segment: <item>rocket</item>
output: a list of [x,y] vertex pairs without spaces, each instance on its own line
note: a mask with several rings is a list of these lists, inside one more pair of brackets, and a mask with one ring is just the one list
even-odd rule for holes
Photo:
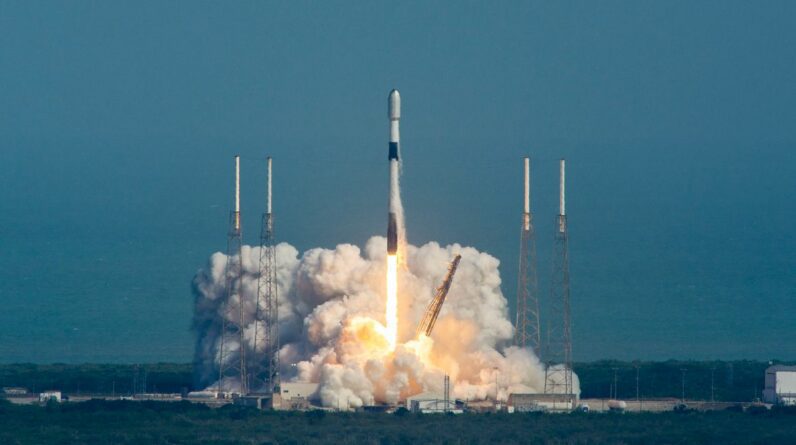
[[399,132],[400,110],[400,95],[397,89],[393,89],[388,96],[388,116],[390,124],[390,133],[388,157],[390,177],[389,203],[388,214],[387,249],[388,255],[395,255],[397,251],[398,240],[397,215],[399,204],[398,176],[399,174]]

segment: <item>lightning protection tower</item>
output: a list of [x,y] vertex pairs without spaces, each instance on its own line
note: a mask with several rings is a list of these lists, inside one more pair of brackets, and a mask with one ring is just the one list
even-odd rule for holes
[[517,297],[517,304],[514,342],[516,346],[532,348],[537,357],[541,360],[541,346],[539,312],[538,288],[535,234],[530,206],[530,161],[527,156],[524,160],[524,209],[521,228]]
[[565,204],[565,159],[560,159],[560,209],[555,228],[551,290],[551,314],[549,322],[548,345],[545,387],[545,393],[573,394],[572,365],[572,352],[570,322],[570,284],[568,254],[568,234]]
[[257,296],[254,351],[255,356],[252,363],[250,390],[253,392],[271,394],[279,391],[280,382],[278,353],[280,345],[278,323],[278,302],[276,272],[277,273],[274,231],[274,220],[272,210],[272,158],[267,157],[267,194],[266,211],[263,215],[262,219]]
[[219,353],[219,377],[218,386],[220,391],[234,391],[234,386],[232,382],[236,379],[240,381],[240,393],[245,394],[247,390],[246,365],[244,333],[244,316],[242,292],[241,220],[240,203],[240,157],[235,155],[235,185],[234,208],[230,215],[230,226],[228,234],[227,253],[227,261],[225,271],[226,282],[225,286],[226,298],[222,311],[222,328]]

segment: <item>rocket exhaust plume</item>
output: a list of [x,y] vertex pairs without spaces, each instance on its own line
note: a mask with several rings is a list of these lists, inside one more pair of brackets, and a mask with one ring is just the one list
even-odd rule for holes
[[[317,396],[323,406],[349,409],[381,403],[396,404],[409,396],[428,391],[442,394],[443,377],[450,374],[452,398],[475,400],[494,399],[497,376],[498,400],[505,401],[510,393],[542,393],[545,388],[545,370],[531,348],[510,345],[515,332],[509,317],[509,304],[501,290],[500,260],[475,248],[458,244],[444,245],[432,241],[423,245],[400,247],[398,255],[406,255],[406,268],[400,267],[400,332],[414,333],[455,255],[462,255],[455,278],[435,325],[432,337],[400,339],[391,351],[384,320],[386,240],[383,235],[370,238],[362,247],[344,243],[331,248],[312,248],[302,252],[284,241],[276,246],[280,347],[279,360],[281,380],[319,383]],[[212,255],[194,279],[195,304],[194,329],[196,336],[195,373],[198,385],[213,388],[218,378],[219,350],[224,316],[236,319],[238,314],[223,309],[237,303],[225,290],[225,268],[227,256],[219,252]],[[243,246],[241,296],[246,301],[256,300],[260,246]],[[255,305],[245,304],[243,347],[248,357],[254,347]],[[239,350],[230,348],[227,354],[230,361],[236,360]]]

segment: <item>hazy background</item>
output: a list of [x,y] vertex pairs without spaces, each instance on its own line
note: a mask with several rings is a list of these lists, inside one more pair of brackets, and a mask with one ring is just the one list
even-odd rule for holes
[[61,2],[0,2],[0,362],[190,361],[193,353],[191,277],[213,251],[223,250],[232,194],[232,155],[242,154],[244,239],[255,244],[264,203],[264,157],[273,155],[277,237],[302,249],[348,242],[362,245],[369,236],[385,232],[387,196],[387,93],[395,86],[402,94],[403,193],[410,242],[458,242],[487,251],[502,260],[503,290],[513,308],[521,212],[521,155],[533,157],[533,208],[537,224],[542,298],[547,296],[554,215],[557,211],[557,158],[568,158],[568,199],[575,359],[618,358],[796,358],[796,238],[792,232],[796,218],[796,46],[796,3],[715,1],[485,2]]

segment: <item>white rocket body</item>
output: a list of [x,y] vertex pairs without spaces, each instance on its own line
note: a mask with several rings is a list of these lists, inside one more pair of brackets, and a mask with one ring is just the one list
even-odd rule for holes
[[530,230],[530,162],[529,158],[525,156],[524,161],[524,202],[523,225],[523,230],[528,231]]
[[399,200],[399,158],[400,148],[399,144],[400,136],[399,130],[400,114],[400,96],[398,91],[394,89],[390,93],[388,99],[388,116],[390,123],[390,133],[388,159],[389,164],[390,180],[389,200],[388,209],[388,229],[387,234],[388,248],[388,255],[394,255],[397,253],[398,241],[398,236],[397,217],[400,205]]
[[565,160],[561,158],[560,163],[560,213],[561,217],[566,215],[565,197]]

